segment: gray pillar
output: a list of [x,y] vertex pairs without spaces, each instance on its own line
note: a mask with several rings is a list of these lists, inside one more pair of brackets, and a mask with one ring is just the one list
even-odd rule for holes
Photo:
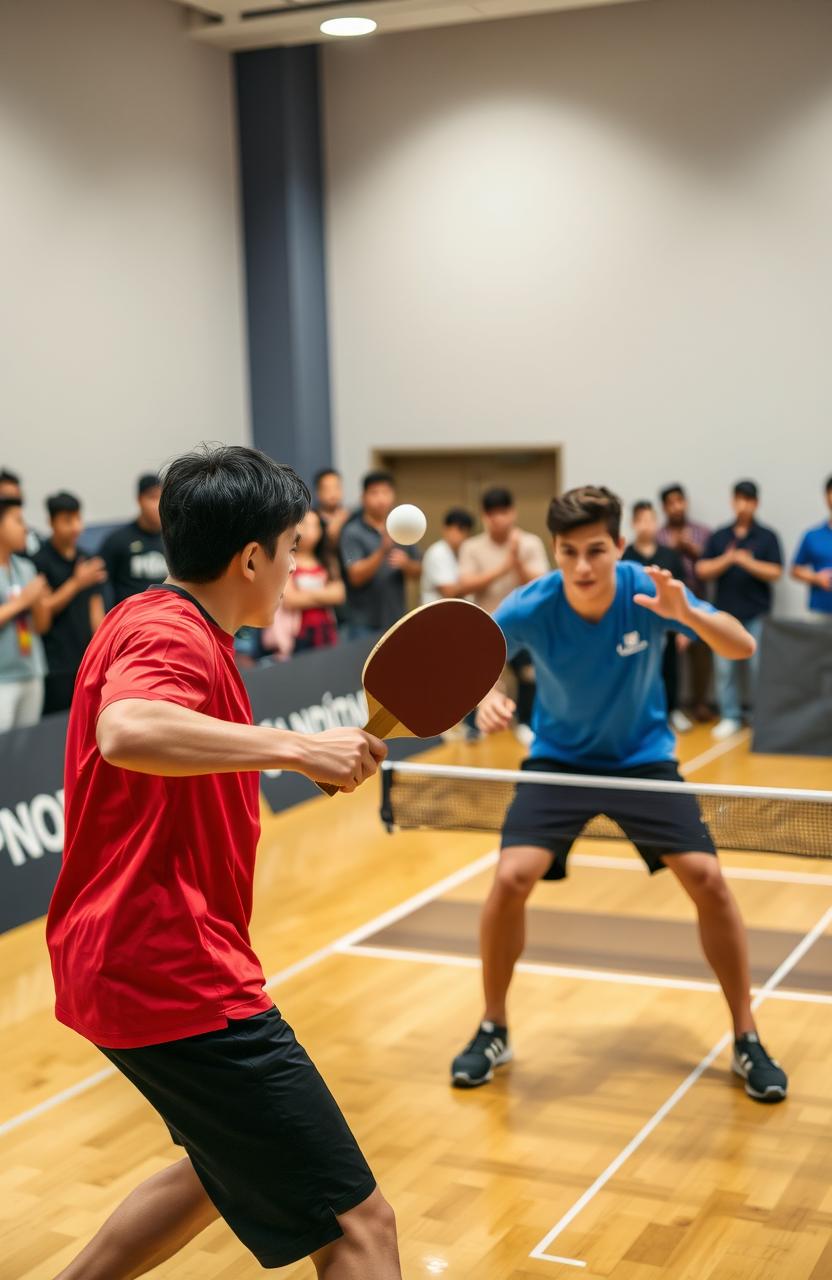
[[308,481],[316,469],[331,464],[332,454],[324,244],[318,46],[258,50],[235,55],[246,279],[250,396],[254,445],[277,459],[292,464]]

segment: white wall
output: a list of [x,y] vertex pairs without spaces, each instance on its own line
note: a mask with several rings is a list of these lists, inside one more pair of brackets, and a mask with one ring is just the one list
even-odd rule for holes
[[[325,85],[328,179],[328,261],[338,459],[353,484],[375,446],[550,442],[563,444],[566,485],[604,481],[634,500],[677,478],[689,485],[697,517],[723,523],[732,481],[749,475],[762,485],[761,519],[779,529],[790,553],[801,528],[823,517],[822,482],[832,469],[832,8],[826,0],[651,0],[635,4],[381,38],[325,51]],[[779,587],[779,608],[800,608],[800,589]]]
[[228,55],[189,42],[178,7],[165,0],[30,0],[4,3],[0,12],[0,242],[3,266],[0,287],[0,464],[24,474],[28,515],[36,527],[43,524],[42,495],[64,486],[83,496],[90,520],[119,518],[134,511],[135,476],[204,438],[244,443],[248,434],[231,61]]

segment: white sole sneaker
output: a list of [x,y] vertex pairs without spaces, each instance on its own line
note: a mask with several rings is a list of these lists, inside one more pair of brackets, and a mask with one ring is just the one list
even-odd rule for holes
[[731,1065],[733,1073],[744,1081],[745,1091],[749,1097],[755,1100],[767,1102],[777,1102],[787,1097],[787,1089],[777,1085],[772,1085],[763,1092],[756,1090],[748,1083],[746,1072],[736,1054],[736,1049],[732,1054],[732,1061]]
[[740,731],[743,727],[741,722],[733,719],[723,719],[712,729],[711,735],[715,740],[720,741],[725,739]]
[[473,1079],[465,1072],[454,1072],[452,1076],[452,1082],[456,1087],[474,1088],[489,1082],[493,1079],[495,1068],[513,1060],[513,1048],[510,1044],[505,1050],[493,1060],[491,1067],[486,1075],[477,1079]]

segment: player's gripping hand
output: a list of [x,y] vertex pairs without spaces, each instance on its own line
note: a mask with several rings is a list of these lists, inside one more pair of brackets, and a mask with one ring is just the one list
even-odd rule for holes
[[649,566],[645,571],[656,587],[656,596],[651,596],[638,592],[633,598],[635,603],[666,619],[686,623],[691,611],[687,599],[683,582],[673,577],[669,570],[660,569],[656,566]]
[[492,690],[478,707],[476,718],[476,724],[480,731],[485,734],[497,732],[509,727],[516,709],[516,704],[504,694],[498,690]]
[[343,792],[351,792],[377,772],[379,764],[387,757],[387,746],[383,741],[361,729],[347,728],[338,728],[307,736],[304,741],[307,751],[302,771],[313,781],[338,786]]

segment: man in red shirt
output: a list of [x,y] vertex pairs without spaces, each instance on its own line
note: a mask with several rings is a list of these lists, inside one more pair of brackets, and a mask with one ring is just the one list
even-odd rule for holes
[[46,923],[60,1020],[96,1044],[160,1114],[187,1157],[146,1181],[129,1196],[57,1280],[130,1280],[159,1265],[220,1214],[264,1268],[281,1267],[309,1255],[325,1280],[399,1280],[394,1218],[341,1112],[309,1058],[265,991],[263,972],[248,938],[255,854],[259,833],[259,769],[291,769],[350,791],[376,772],[387,747],[360,729],[337,729],[310,736],[253,726],[249,700],[233,660],[233,634],[242,626],[266,626],[272,619],[293,566],[298,527],[311,497],[296,473],[251,448],[223,447],[198,451],[173,461],[163,483],[160,512],[170,575],[165,583],[126,600],[108,615],[88,648],[78,674],[66,741],[66,851]]

